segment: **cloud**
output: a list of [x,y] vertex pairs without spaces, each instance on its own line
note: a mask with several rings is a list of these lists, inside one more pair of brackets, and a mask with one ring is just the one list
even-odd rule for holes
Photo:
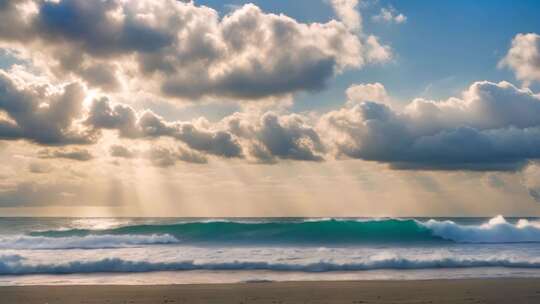
[[86,144],[96,141],[93,134],[87,130],[80,130],[76,125],[76,120],[82,116],[82,102],[85,96],[84,89],[77,83],[72,83],[62,87],[54,87],[20,80],[0,69],[0,111],[7,115],[6,119],[0,119],[0,138],[11,140],[24,139],[41,144],[50,145]]
[[381,44],[376,36],[369,35],[366,40],[366,50],[365,55],[368,61],[372,63],[383,63],[389,61],[392,57],[392,51],[390,46]]
[[113,105],[106,99],[100,99],[93,103],[91,107],[89,116],[86,123],[97,129],[113,129],[118,130],[120,136],[131,138],[147,138],[170,137],[181,141],[194,150],[225,157],[242,157],[241,147],[230,134],[221,130],[214,130],[189,122],[168,122],[154,113],[148,111],[138,114],[131,107],[121,104]]
[[[76,45],[89,54],[99,56],[108,56],[119,53],[140,52],[149,52],[161,49],[171,44],[174,38],[172,33],[165,28],[165,24],[161,25],[154,18],[158,16],[138,16],[137,13],[142,13],[146,6],[150,9],[147,13],[157,13],[153,10],[167,7],[159,4],[149,7],[147,2],[140,1],[131,7],[122,7],[123,3],[119,1],[96,1],[90,2],[82,0],[61,0],[59,1],[48,1],[38,2],[38,12],[32,21],[33,28],[39,37],[61,42],[69,41]],[[173,3],[165,1],[168,5]]]
[[[206,162],[205,154],[228,158],[242,158],[246,156],[262,162],[273,162],[277,159],[285,159],[323,161],[324,147],[317,133],[310,124],[306,117],[296,114],[278,114],[270,112],[263,114],[234,115],[224,118],[220,123],[211,123],[202,118],[190,121],[168,121],[149,110],[136,111],[129,105],[111,102],[108,97],[99,97],[90,102],[87,107],[83,107],[82,102],[85,98],[84,88],[76,83],[61,87],[56,87],[46,83],[35,84],[22,81],[26,86],[19,85],[16,79],[11,79],[6,72],[1,72],[3,88],[0,92],[6,98],[1,100],[0,109],[4,109],[6,114],[3,121],[3,137],[10,139],[25,139],[47,146],[90,144],[96,143],[101,136],[103,130],[116,130],[119,137],[137,140],[150,140],[165,137],[177,140],[187,148],[182,151],[175,151],[175,157],[184,161],[200,163]],[[86,160],[91,158],[90,152],[79,150],[60,149],[62,150],[43,150],[40,157]],[[111,149],[113,156],[128,157],[130,152],[114,145]],[[241,131],[231,127],[234,119],[243,119],[248,116],[258,116],[237,124],[246,127]]]
[[118,130],[120,137],[135,138],[141,136],[141,130],[138,129],[137,122],[138,119],[135,111],[129,105],[119,104],[111,105],[109,99],[104,97],[96,100],[91,105],[88,116],[85,121],[86,124],[96,129],[113,129]]
[[540,135],[540,99],[529,90],[519,89],[507,82],[493,83],[484,81],[473,83],[461,98],[453,98],[438,102],[421,99],[414,100],[403,111],[398,112],[381,103],[365,102],[325,114],[320,120],[318,130],[328,139],[336,155],[386,163],[397,169],[458,170],[519,170],[531,159],[540,158],[540,143],[537,139]]
[[6,1],[0,9],[0,13],[14,19],[10,31],[0,32],[0,40],[12,47],[23,51],[23,56],[59,79],[75,76],[91,87],[98,87],[105,91],[119,90],[123,84],[145,88],[155,93],[192,102],[209,99],[253,100],[285,95],[299,91],[315,91],[323,89],[330,78],[346,69],[363,67],[366,63],[387,60],[389,55],[373,56],[388,47],[379,45],[375,37],[365,41],[361,31],[361,17],[356,8],[357,0],[333,0],[332,3],[341,21],[332,20],[325,23],[303,23],[287,16],[266,13],[253,4],[246,4],[223,16],[211,8],[174,0],[152,1],[148,0],[126,1],[117,0],[101,1],[69,0],[49,1],[27,0],[25,5],[19,5],[14,1]]
[[319,136],[313,127],[309,125],[307,119],[301,115],[297,114],[289,114],[281,115],[271,112],[265,112],[259,119],[238,113],[224,119],[229,131],[240,139],[244,146],[245,150],[249,151],[249,155],[257,161],[265,163],[274,163],[277,159],[285,159],[311,161],[322,161],[325,149]]
[[177,160],[180,160],[189,163],[199,164],[203,164],[207,163],[207,158],[200,154],[186,149],[180,148],[176,150],[160,147],[156,147],[158,148],[153,148],[146,153],[146,156],[155,166],[164,167],[174,166]]
[[371,18],[376,22],[386,23],[390,24],[394,23],[395,24],[401,24],[406,22],[407,21],[407,17],[401,13],[397,12],[396,8],[391,7],[387,7],[389,8],[381,8],[380,12],[376,15]]
[[210,130],[206,130],[190,123],[184,123],[179,126],[176,133],[175,131],[174,137],[181,140],[191,148],[198,151],[203,151],[211,154],[229,158],[242,156],[242,152],[240,147],[233,136],[227,132],[219,130],[214,131]]
[[331,5],[339,19],[343,21],[346,26],[350,29],[354,31],[360,31],[362,24],[362,19],[357,7],[358,5],[358,0],[330,0]]
[[[224,118],[221,123],[211,125],[205,119],[189,122],[174,121],[169,122],[149,111],[137,113],[132,109],[123,105],[112,106],[106,99],[100,99],[95,102],[91,108],[87,123],[96,128],[114,129],[118,130],[120,136],[140,139],[166,137],[173,138],[183,143],[193,150],[227,158],[236,157],[243,157],[245,153],[259,161],[268,162],[273,162],[275,158],[319,161],[323,159],[321,154],[325,150],[317,133],[301,115],[294,114],[280,115],[270,112],[255,118],[248,114],[237,113]],[[114,152],[119,155],[128,153],[120,148],[114,147]],[[181,153],[182,158],[188,158],[188,153]],[[199,158],[189,157],[197,162],[201,162]]]
[[380,83],[376,82],[377,83],[357,84],[353,85],[349,87],[346,91],[347,100],[349,104],[354,105],[352,104],[360,103],[365,101],[369,101],[381,103],[386,104],[390,99],[390,98],[384,86]]
[[120,145],[112,145],[110,148],[110,152],[111,156],[115,157],[124,158],[134,158],[138,156],[139,152],[137,151],[132,151],[125,147]]
[[161,148],[152,148],[148,153],[148,157],[155,166],[162,167],[167,167],[174,166],[177,158],[174,153],[167,149]]
[[533,33],[529,33],[527,34],[518,34],[513,38],[511,47],[506,55],[499,63],[499,67],[509,67],[515,74],[517,79],[522,80],[527,86],[534,81],[540,82],[540,35]]
[[[442,170],[482,170],[505,171],[521,169],[530,160],[539,158],[540,144],[536,139],[540,134],[540,98],[528,89],[520,89],[507,82],[493,83],[485,81],[473,83],[461,96],[441,101],[435,101],[418,98],[399,110],[388,106],[390,98],[383,85],[379,83],[353,85],[347,91],[348,100],[346,107],[317,116],[250,109],[224,117],[221,121],[210,122],[203,118],[188,121],[166,120],[149,110],[137,110],[126,104],[113,102],[107,97],[97,97],[83,108],[82,101],[87,98],[84,88],[78,82],[58,87],[22,74],[19,70],[10,74],[0,71],[0,107],[3,111],[0,120],[0,135],[6,139],[23,139],[43,145],[75,145],[96,143],[103,130],[115,130],[119,137],[136,141],[149,141],[165,138],[176,140],[179,148],[157,149],[153,154],[154,164],[166,165],[178,160],[196,163],[205,163],[209,155],[226,158],[243,158],[260,163],[274,163],[280,160],[322,161],[333,156],[355,158],[386,163],[397,169]],[[41,157],[87,160],[93,158],[89,151],[77,149],[42,150]],[[116,157],[129,157],[129,152],[113,146],[110,152]]]
[[46,159],[51,158],[61,158],[74,160],[81,161],[88,161],[94,158],[92,154],[86,149],[81,149],[76,148],[72,149],[61,149],[57,150],[45,149],[38,151],[38,157]]
[[77,71],[82,78],[92,87],[99,87],[107,91],[116,91],[121,85],[116,75],[115,68],[111,65],[102,64],[102,65],[91,66],[86,68],[83,68]]
[[[165,137],[176,139],[195,152],[204,153],[227,158],[241,158],[248,156],[258,161],[271,163],[278,159],[285,159],[315,161],[321,161],[325,150],[324,146],[317,132],[309,123],[307,118],[298,114],[283,114],[279,115],[273,112],[267,112],[263,114],[249,112],[237,113],[227,116],[217,123],[210,123],[203,118],[193,121],[167,121],[150,111],[137,112],[131,108],[121,104],[113,105],[106,99],[98,99],[92,105],[86,123],[97,129],[109,129],[118,130],[119,137],[127,137],[133,139],[151,139]],[[201,157],[192,155],[187,150],[179,154],[179,158],[183,160],[202,163]],[[113,146],[110,151],[117,156],[124,157],[131,155],[131,151],[127,151],[122,147]]]
[[136,150],[132,150],[120,145],[112,145],[110,149],[111,156],[119,158],[147,158],[154,165],[160,167],[167,167],[174,166],[177,160],[183,161],[189,163],[200,164],[204,164],[208,162],[207,158],[203,155],[192,150],[181,147],[174,149],[156,146],[144,152],[141,152]]
[[[207,58],[196,58],[197,66],[186,63],[182,66],[186,73],[170,73],[163,86],[164,92],[169,95],[196,99],[206,95],[246,99],[258,99],[270,96],[281,95],[298,91],[316,91],[324,88],[327,80],[342,69],[360,67],[365,63],[361,53],[362,46],[359,39],[339,22],[304,24],[282,15],[265,14],[255,5],[246,5],[226,16],[220,22],[216,19],[213,25],[220,30],[221,34],[218,41],[200,41],[200,33],[195,37],[188,37],[194,41],[187,44],[201,47],[196,50],[188,50],[190,55],[209,54]],[[217,68],[208,70],[206,65],[201,69],[200,64],[205,65],[211,64]]]
[[195,151],[187,149],[180,147],[179,146],[176,152],[176,156],[179,160],[190,163],[199,164],[205,164],[209,161],[208,160],[204,155]]
[[[400,111],[389,106],[390,97],[381,83],[354,84],[347,91],[348,102],[344,108],[318,116],[247,108],[213,123],[203,118],[186,121],[165,119],[150,110],[136,110],[129,105],[117,101],[127,100],[122,94],[112,94],[87,89],[77,81],[54,85],[48,74],[32,74],[20,66],[7,71],[0,70],[0,139],[20,139],[47,146],[95,144],[104,130],[115,130],[120,138],[136,141],[153,141],[164,137],[176,141],[178,148],[158,147],[144,155],[158,165],[167,166],[178,160],[205,164],[208,156],[243,159],[264,163],[273,163],[282,160],[322,161],[334,156],[360,159],[390,164],[391,168],[438,170],[516,170],[523,168],[529,161],[539,158],[540,144],[537,139],[540,133],[540,98],[528,89],[520,89],[509,83],[475,82],[460,96],[441,101],[435,101],[417,98]],[[25,19],[27,23],[46,23],[51,41],[76,48],[84,58],[103,61],[105,70],[120,67],[128,60],[140,60],[158,52],[165,56],[178,51],[177,36],[167,45],[144,46],[131,43],[121,35],[127,35],[126,22],[131,18],[149,29],[169,32],[151,19],[155,3],[141,1],[141,7],[133,5],[133,12],[150,9],[149,21],[140,15],[129,15],[121,2],[112,1],[92,7],[75,0],[64,0],[45,4],[47,9]],[[233,81],[231,75],[240,75],[236,66],[251,67],[262,38],[279,41],[283,45],[294,44],[299,37],[311,47],[345,49],[340,39],[352,33],[340,22],[303,24],[282,15],[265,14],[255,5],[244,6],[220,19],[213,10],[188,4],[174,4],[177,11],[170,16],[183,16],[185,10],[192,12],[195,24],[202,10],[215,18],[201,29],[206,34],[210,25],[220,29],[217,39],[234,49],[234,55],[243,54],[248,57],[235,57],[233,69],[226,69],[228,81]],[[331,74],[346,67],[364,64],[353,60],[384,61],[391,57],[391,51],[379,43],[376,37],[353,34],[354,44],[362,40],[362,57],[354,59],[319,49],[313,53],[332,57]],[[101,37],[108,34],[98,29],[86,29],[85,16],[73,29],[74,35],[56,23],[63,21],[50,12],[58,9],[57,5],[64,5],[65,14],[97,14],[95,18],[109,18],[116,37]],[[93,157],[87,149],[44,149],[39,156],[46,158],[64,158],[85,161]],[[167,71],[160,63],[155,71],[146,70],[137,72],[153,75],[165,81],[174,80],[175,70]],[[113,157],[143,157],[117,147],[110,147]],[[297,60],[311,60],[306,54],[281,50],[283,54],[266,54],[270,57],[303,56]],[[284,63],[283,68],[293,68],[285,74],[290,75],[302,70],[294,66],[295,62]],[[110,45],[101,50],[85,44],[90,41],[99,44],[107,40]],[[339,33],[340,38],[333,41],[332,46],[325,45],[328,37]],[[238,82],[252,88],[248,81],[258,81],[248,72],[244,76],[252,79]],[[211,56],[200,48],[192,54]],[[199,59],[192,58],[185,63],[188,67]],[[218,56],[230,54],[218,48]],[[185,36],[193,34],[187,25]],[[190,81],[197,81],[196,72]],[[219,58],[220,64],[229,59]]]
[[25,11],[22,5],[25,1],[5,0],[0,0],[0,19],[4,25],[10,25],[8,26],[0,26],[0,38],[4,40],[11,41],[18,40],[29,34],[28,28],[29,26],[25,19]]
[[[536,139],[540,134],[540,99],[528,89],[520,89],[507,82],[493,83],[485,81],[473,83],[460,97],[453,97],[443,101],[435,101],[417,98],[399,111],[388,106],[389,97],[383,85],[379,83],[354,85],[347,90],[348,102],[345,108],[329,112],[317,118],[296,114],[269,112],[238,112],[212,124],[204,119],[189,121],[167,121],[150,111],[138,112],[126,105],[112,103],[106,99],[98,99],[91,105],[86,123],[95,129],[113,129],[118,131],[119,136],[137,140],[154,139],[162,137],[173,138],[194,152],[224,157],[248,158],[257,162],[272,163],[283,160],[321,161],[331,156],[355,158],[386,163],[397,169],[440,170],[470,170],[509,171],[521,169],[529,160],[540,158],[540,144]],[[170,158],[179,158],[182,153],[166,158],[173,153],[158,151],[154,155],[165,164],[171,163]],[[117,150],[118,155],[128,152]],[[202,162],[195,158],[190,161]]]

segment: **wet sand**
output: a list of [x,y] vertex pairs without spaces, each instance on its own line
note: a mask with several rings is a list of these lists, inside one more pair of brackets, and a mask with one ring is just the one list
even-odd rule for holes
[[34,286],[0,287],[0,303],[19,304],[45,304],[70,304],[83,303],[87,304],[116,303],[142,304],[175,303],[267,303],[271,304],[284,303],[431,303],[435,304],[456,303],[484,303],[505,304],[540,303],[540,279],[474,279],[470,280],[386,281],[364,281],[300,282],[217,284],[177,285],[113,286]]

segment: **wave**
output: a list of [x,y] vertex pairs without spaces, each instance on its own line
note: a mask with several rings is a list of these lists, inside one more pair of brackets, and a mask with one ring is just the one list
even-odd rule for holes
[[540,242],[540,223],[521,219],[515,224],[510,223],[500,215],[491,219],[486,223],[479,225],[459,225],[452,221],[442,221],[430,220],[421,224],[430,229],[433,235],[449,240],[462,243],[533,243]]
[[0,237],[0,249],[87,249],[110,248],[119,248],[132,246],[158,244],[170,244],[179,242],[174,236],[163,234],[165,235],[90,235],[79,237],[77,236],[63,237],[23,236]]
[[60,237],[98,235],[133,235],[166,234],[171,235],[184,243],[229,243],[229,242],[250,244],[271,243],[281,244],[288,243],[294,244],[339,243],[381,242],[430,240],[434,238],[428,228],[418,224],[416,220],[404,220],[396,219],[361,221],[355,220],[346,220],[326,219],[315,221],[274,221],[252,222],[220,221],[188,222],[169,224],[152,224],[134,225],[102,230],[84,229],[59,230],[36,232],[30,234],[33,236]]
[[185,244],[210,243],[283,244],[348,244],[381,243],[440,242],[475,243],[507,243],[540,242],[540,223],[526,220],[520,220],[516,223],[510,223],[500,215],[485,223],[477,225],[464,225],[448,220],[443,221],[434,219],[423,221],[412,219],[380,219],[362,220],[340,219],[328,219],[293,221],[280,220],[276,221],[257,221],[244,222],[220,220],[214,221],[185,222],[169,224],[153,224],[129,225],[108,229],[77,229],[34,232],[29,235],[35,236],[55,238],[115,235],[168,235]]
[[431,269],[452,268],[487,267],[526,268],[540,269],[540,261],[517,260],[506,258],[447,258],[415,259],[395,257],[390,257],[362,262],[340,263],[324,261],[302,264],[274,263],[262,261],[241,261],[201,263],[190,260],[174,262],[158,262],[125,260],[120,258],[109,258],[93,261],[77,261],[55,264],[40,264],[26,263],[26,259],[17,255],[0,256],[0,275],[56,274],[119,273],[134,273],[164,271],[182,271],[203,270],[220,271],[263,270],[271,271],[318,272],[380,270],[384,269],[393,270]]

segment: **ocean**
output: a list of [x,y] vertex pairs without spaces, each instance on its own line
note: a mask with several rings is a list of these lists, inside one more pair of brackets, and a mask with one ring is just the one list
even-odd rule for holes
[[314,280],[375,280],[440,279],[502,277],[540,277],[540,218],[505,218],[498,216],[493,218],[238,218],[231,219],[185,218],[0,218],[0,285],[137,284],[168,284]]

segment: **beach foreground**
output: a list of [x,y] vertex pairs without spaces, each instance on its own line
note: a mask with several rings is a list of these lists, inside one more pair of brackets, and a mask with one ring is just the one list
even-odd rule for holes
[[330,303],[491,303],[497,304],[540,303],[540,279],[472,279],[468,280],[387,281],[323,282],[277,282],[225,284],[171,285],[137,286],[25,286],[0,287],[0,303],[46,303],[50,304],[77,303],[135,303],[145,304],[166,303]]

